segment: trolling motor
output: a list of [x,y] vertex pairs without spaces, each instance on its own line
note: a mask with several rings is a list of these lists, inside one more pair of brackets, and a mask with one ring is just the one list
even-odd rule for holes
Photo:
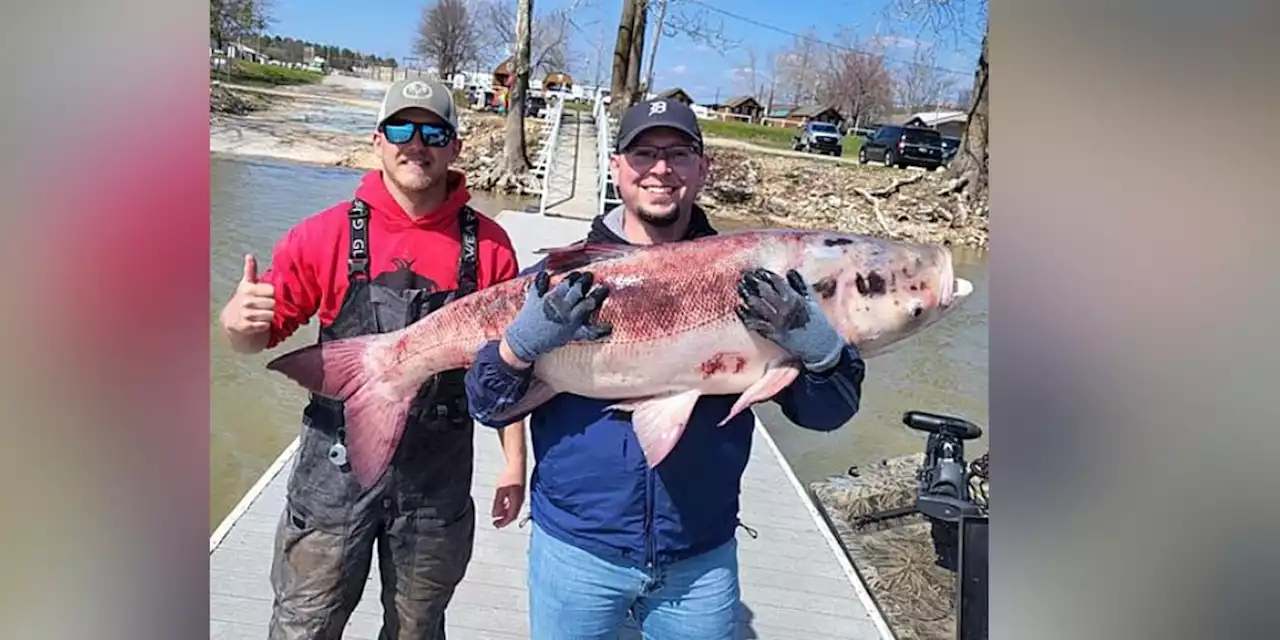
[[[912,429],[928,433],[924,460],[915,473],[917,484],[915,501],[911,504],[859,515],[850,522],[857,531],[869,525],[920,513],[930,524],[936,564],[956,574],[956,640],[987,640],[987,585],[988,551],[987,537],[989,498],[982,480],[989,480],[989,452],[968,464],[965,459],[964,442],[981,437],[983,430],[963,418],[910,410],[903,414],[902,422]],[[849,476],[860,477],[856,466],[849,469]]]
[[981,515],[982,508],[972,500],[969,482],[969,475],[964,455],[964,442],[981,436],[982,429],[969,421],[954,417],[917,411],[908,411],[903,416],[903,423],[913,429],[929,433],[925,451],[925,459],[917,474],[918,483],[916,505],[920,513],[930,520],[938,564],[949,570],[957,571],[958,553],[958,527],[961,517]]
[[964,442],[981,436],[982,429],[970,422],[959,418],[911,410],[903,415],[903,423],[913,429],[929,433],[924,462],[917,474],[918,483],[916,507],[930,522],[937,564],[957,573],[957,639],[962,640],[986,639],[987,635],[987,583],[988,547],[987,542],[988,500],[984,490],[974,490],[970,483],[975,478],[987,478],[990,454],[984,454],[971,465],[965,463]]

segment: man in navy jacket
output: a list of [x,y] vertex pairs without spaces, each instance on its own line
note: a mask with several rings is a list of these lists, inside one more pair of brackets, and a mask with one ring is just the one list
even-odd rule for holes
[[[649,638],[713,640],[734,638],[739,600],[736,537],[741,479],[752,445],[754,413],[742,412],[723,427],[715,427],[735,403],[737,396],[700,397],[680,440],[658,467],[649,470],[627,413],[607,410],[613,402],[561,393],[529,414],[534,464],[530,500],[533,525],[529,554],[530,623],[533,640],[615,638],[628,615],[636,619]],[[694,201],[709,171],[696,118],[687,105],[659,98],[632,106],[622,118],[611,169],[624,203],[592,222],[590,241],[639,244],[686,240],[717,233]],[[847,422],[857,412],[865,366],[855,346],[843,342],[818,310],[798,274],[746,273],[739,290],[743,303],[738,312],[745,324],[799,357],[805,370],[773,399],[789,419],[802,427],[829,432]],[[593,323],[592,314],[609,293],[588,274],[566,279],[547,292],[540,284],[502,339],[486,345],[465,378],[471,411],[479,423],[499,429],[522,416],[500,416],[527,392],[535,359],[573,339],[597,339],[608,335],[609,327]],[[525,272],[540,272],[541,262]]]

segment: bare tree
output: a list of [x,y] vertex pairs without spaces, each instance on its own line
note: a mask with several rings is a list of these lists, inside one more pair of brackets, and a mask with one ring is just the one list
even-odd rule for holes
[[635,0],[639,6],[634,16],[629,45],[629,55],[626,68],[625,85],[623,91],[623,103],[629,105],[642,99],[648,87],[641,87],[640,81],[649,5],[648,0]]
[[531,26],[533,11],[533,0],[518,0],[513,61],[513,70],[515,77],[508,99],[508,111],[505,122],[503,155],[501,161],[477,180],[477,188],[507,192],[519,192],[528,191],[531,165],[527,156],[524,122],[524,106],[528,92],[531,69]]
[[949,190],[958,193],[967,207],[963,207],[958,220],[963,220],[965,212],[970,209],[985,211],[988,205],[988,125],[989,51],[988,47],[989,23],[986,0],[975,0],[981,4],[983,18],[980,25],[971,25],[963,19],[964,13],[950,0],[891,0],[890,9],[905,17],[914,18],[939,35],[949,34],[954,40],[976,40],[975,26],[981,33],[981,47],[973,77],[966,127],[958,152],[948,171],[953,180]]
[[844,29],[837,36],[840,46],[827,48],[824,63],[821,68],[828,81],[818,95],[819,102],[835,107],[848,115],[855,124],[878,117],[888,112],[892,105],[893,89],[893,79],[883,56],[867,43],[860,42],[851,30]]
[[[571,12],[580,5],[576,2],[569,6],[553,12],[537,16],[532,19],[530,48],[531,71],[549,73],[566,71],[571,57],[569,47],[572,24]],[[486,0],[477,11],[481,15],[487,43],[500,59],[505,59],[515,47],[517,40],[517,18],[515,9],[510,0]],[[484,62],[495,63],[499,61],[490,59]]]
[[271,9],[269,0],[210,0],[210,36],[218,49],[225,49],[226,45],[236,42],[245,37],[259,35],[272,22]]
[[910,110],[916,110],[928,108],[936,108],[946,98],[954,94],[957,85],[955,76],[949,72],[938,68],[935,63],[936,59],[932,46],[921,45],[916,48],[911,61],[897,79],[895,90],[899,104]]
[[746,57],[746,62],[747,90],[744,95],[749,96],[758,100],[760,92],[757,77],[758,54],[755,46],[748,45],[745,49]]
[[762,96],[766,110],[766,115],[772,110],[777,86],[777,81],[780,65],[780,61],[783,55],[782,51],[774,50],[769,53],[768,58],[768,65],[769,87],[766,95]]
[[[610,93],[612,97],[610,108],[615,117],[632,104],[639,100],[650,87],[642,86],[641,73],[644,46],[650,5],[657,0],[623,0],[622,8],[614,50]],[[707,19],[705,13],[680,0],[664,0],[659,27],[662,36],[670,38],[682,36],[693,42],[707,44],[724,51],[732,48],[737,42],[724,37],[722,24],[717,26]]]
[[[633,65],[638,68],[640,60],[633,60],[638,56],[637,52],[643,43],[643,33],[639,34],[640,44],[636,45],[636,22],[643,24],[646,8],[646,0],[623,0],[622,12],[620,18],[613,56],[610,93],[611,98],[610,107],[615,117],[619,116],[627,107],[633,104],[632,95],[636,85],[628,85],[628,71]],[[631,88],[632,94],[626,91]]]
[[442,79],[448,79],[477,62],[481,45],[478,30],[465,0],[437,0],[423,9],[414,46],[414,53],[434,62]]
[[802,36],[794,38],[791,47],[783,51],[779,60],[779,72],[790,80],[783,88],[783,96],[791,105],[802,105],[814,102],[818,99],[817,88],[820,74],[818,62],[822,53],[815,41],[816,37],[814,29],[810,28]]

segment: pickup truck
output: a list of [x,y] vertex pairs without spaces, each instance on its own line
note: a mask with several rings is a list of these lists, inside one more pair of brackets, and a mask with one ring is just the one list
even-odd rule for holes
[[831,124],[823,122],[808,122],[803,125],[799,134],[793,138],[793,150],[809,153],[814,152],[837,156],[841,156],[843,151],[842,141],[843,137],[837,127]]

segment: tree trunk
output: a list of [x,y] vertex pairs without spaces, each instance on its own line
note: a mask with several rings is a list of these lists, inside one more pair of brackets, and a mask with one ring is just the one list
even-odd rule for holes
[[622,13],[620,19],[613,57],[610,93],[611,98],[610,111],[614,117],[619,116],[625,108],[624,91],[628,71],[634,21],[640,0],[623,0]]
[[636,0],[637,4],[632,25],[630,48],[624,92],[625,97],[623,109],[643,99],[640,84],[647,17],[647,0]]
[[527,193],[533,185],[530,170],[532,166],[527,157],[524,123],[524,109],[531,71],[531,19],[533,8],[533,0],[518,0],[515,50],[513,60],[515,80],[510,91],[504,133],[503,158],[488,173],[477,180],[476,189]]
[[504,168],[508,174],[517,174],[528,170],[531,166],[526,156],[526,145],[524,125],[524,109],[531,71],[531,20],[533,0],[518,0],[516,46],[514,61],[515,82],[511,90],[507,115],[504,140]]
[[984,210],[987,206],[988,198],[988,43],[989,34],[984,34],[981,52],[976,71],[966,129],[950,171],[951,178],[964,181],[962,195],[972,209]]

